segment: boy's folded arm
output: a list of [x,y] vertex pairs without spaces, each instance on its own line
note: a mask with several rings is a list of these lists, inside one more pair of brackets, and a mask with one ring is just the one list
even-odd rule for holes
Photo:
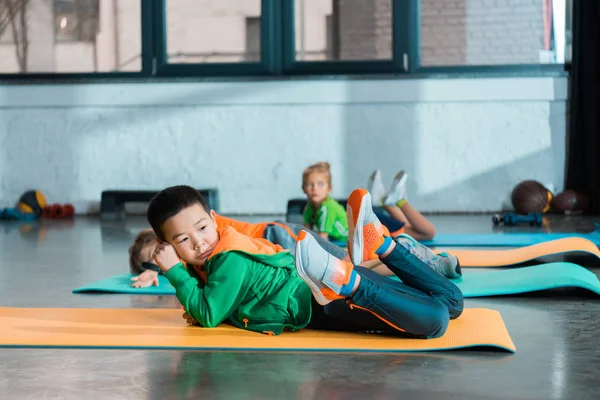
[[198,280],[180,263],[166,272],[165,276],[175,288],[177,297],[186,310],[200,325],[208,328],[217,326],[229,317],[240,306],[250,285],[245,282],[251,278],[249,270],[245,266],[245,260],[241,255],[231,252],[216,256],[218,260],[212,261],[220,264],[209,276],[207,284],[201,287]]

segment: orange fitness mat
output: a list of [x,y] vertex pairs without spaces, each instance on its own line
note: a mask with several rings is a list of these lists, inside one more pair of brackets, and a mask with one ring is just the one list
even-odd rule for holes
[[572,253],[585,253],[594,255],[600,258],[600,252],[597,246],[589,239],[572,237],[550,241],[519,248],[502,250],[469,250],[462,248],[435,248],[436,253],[444,251],[458,257],[461,267],[497,267],[512,266],[534,260],[543,256],[562,255]]
[[373,334],[304,330],[273,336],[243,330],[226,325],[210,329],[188,326],[182,318],[182,309],[92,309],[44,308],[0,308],[0,347],[37,348],[47,347],[72,348],[149,349],[280,351],[395,352],[437,351],[473,347],[492,347],[512,352],[517,351],[498,311],[479,308],[465,309],[461,316],[451,322],[445,336],[435,339],[409,339]]

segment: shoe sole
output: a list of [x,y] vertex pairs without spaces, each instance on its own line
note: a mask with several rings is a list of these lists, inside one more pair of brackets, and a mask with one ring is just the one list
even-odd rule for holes
[[[388,191],[388,194],[394,193],[396,189],[396,187],[402,183],[405,184],[407,180],[408,176],[405,171],[399,171],[401,172],[397,173]],[[394,205],[392,204],[387,204],[387,203],[384,205]]]
[[[356,225],[354,219],[352,219],[352,223],[355,224],[355,228],[353,236],[352,247],[352,261],[354,265],[358,265],[363,262],[364,241],[363,232],[363,216],[366,209],[365,205],[366,203],[364,200],[366,196],[371,196],[367,191],[366,194],[361,197],[361,200],[358,214],[356,218]],[[352,209],[352,213],[354,216],[354,210],[351,206],[348,208]],[[347,214],[348,221],[350,219]],[[358,252],[356,248],[358,244]]]
[[321,292],[314,282],[308,276],[304,270],[302,266],[302,260],[301,251],[299,251],[299,247],[301,243],[302,239],[300,239],[297,243],[295,255],[295,267],[298,274],[301,278],[309,287],[315,299],[320,305],[324,306],[332,302],[326,298]]
[[373,188],[375,180],[375,178],[378,174],[378,170],[375,170],[370,176],[367,185],[367,190],[370,192]]

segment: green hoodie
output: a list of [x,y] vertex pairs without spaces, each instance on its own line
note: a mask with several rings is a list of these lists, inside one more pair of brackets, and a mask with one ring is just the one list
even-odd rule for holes
[[228,318],[236,327],[264,333],[281,334],[283,330],[296,330],[304,328],[310,320],[312,295],[309,288],[296,273],[293,256],[282,248],[262,239],[254,239],[241,234],[230,227],[219,229],[220,241],[208,260],[206,266],[206,283],[181,263],[170,269],[165,276],[175,288],[177,297],[189,315],[205,328],[216,327]]

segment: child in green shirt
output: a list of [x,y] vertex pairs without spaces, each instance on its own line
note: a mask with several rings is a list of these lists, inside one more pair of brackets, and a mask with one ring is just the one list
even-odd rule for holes
[[302,188],[307,197],[308,201],[303,214],[305,227],[317,231],[324,238],[345,243],[348,237],[348,225],[346,215],[346,211],[342,205],[332,198],[330,194],[332,189],[330,167],[329,163],[325,162],[320,162],[306,168],[303,173],[303,181]]

